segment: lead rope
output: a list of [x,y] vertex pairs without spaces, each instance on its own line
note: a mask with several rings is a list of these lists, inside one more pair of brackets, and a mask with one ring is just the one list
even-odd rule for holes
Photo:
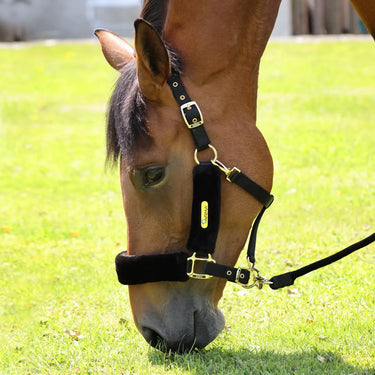
[[300,277],[318,269],[326,266],[341,259],[358,250],[370,244],[375,241],[375,233],[373,233],[365,238],[332,255],[296,270],[275,276],[270,279],[270,285],[271,289],[276,290],[288,286],[293,285],[295,280]]

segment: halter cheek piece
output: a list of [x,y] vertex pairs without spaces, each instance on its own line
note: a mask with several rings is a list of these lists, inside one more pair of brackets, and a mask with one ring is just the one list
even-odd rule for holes
[[[190,253],[180,252],[163,254],[141,255],[129,255],[125,252],[118,253],[115,262],[119,282],[126,285],[133,285],[151,282],[170,281],[177,281],[184,282],[190,279],[208,279],[215,276],[237,283],[246,288],[257,287],[262,288],[263,284],[269,284],[272,289],[279,289],[293,284],[296,278],[336,261],[365,246],[375,241],[375,233],[364,239],[335,254],[300,269],[267,279],[261,276],[259,272],[255,267],[255,252],[257,231],[262,217],[266,209],[272,204],[274,197],[259,185],[235,167],[230,169],[218,160],[216,150],[211,144],[204,127],[203,116],[196,102],[191,100],[185,89],[178,73],[172,73],[167,82],[171,89],[174,97],[180,107],[182,116],[192,135],[196,148],[194,155],[194,159],[197,165],[193,168],[193,200],[190,233],[186,247]],[[247,248],[247,254],[248,268],[236,268],[216,263],[212,255],[215,250],[220,221],[221,193],[221,172],[225,175],[227,181],[236,184],[260,202],[263,206],[255,220],[251,230]],[[212,150],[213,158],[207,162],[200,162],[197,153],[208,148]]]

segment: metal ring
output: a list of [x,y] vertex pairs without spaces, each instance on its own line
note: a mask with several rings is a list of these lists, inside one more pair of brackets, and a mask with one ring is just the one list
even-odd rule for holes
[[[213,146],[210,144],[207,146],[212,150],[214,157],[211,161],[212,163],[216,163],[217,159],[217,151],[214,146]],[[197,165],[201,164],[200,163],[200,161],[198,159],[198,149],[195,149],[194,154],[194,159]]]

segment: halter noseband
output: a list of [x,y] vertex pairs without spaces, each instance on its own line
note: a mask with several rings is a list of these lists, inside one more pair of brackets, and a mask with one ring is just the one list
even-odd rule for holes
[[[184,282],[190,279],[208,279],[212,277],[218,277],[237,283],[246,288],[257,287],[262,288],[263,284],[269,284],[272,289],[277,289],[292,285],[297,278],[340,259],[361,248],[375,241],[375,233],[337,253],[305,267],[267,279],[261,276],[259,272],[255,267],[255,252],[257,231],[262,217],[266,209],[272,204],[275,197],[235,167],[228,168],[218,160],[216,149],[211,144],[204,127],[203,117],[197,103],[191,100],[177,72],[173,72],[167,81],[172,91],[174,98],[180,107],[182,116],[192,135],[196,148],[194,154],[194,159],[197,165],[193,168],[193,198],[190,234],[186,247],[190,254],[185,252],[145,255],[127,255],[127,252],[122,252],[117,255],[115,262],[119,282],[126,285],[133,285],[151,282],[170,281],[177,281]],[[247,247],[247,254],[248,268],[236,268],[216,263],[212,256],[214,252],[219,228],[221,199],[221,172],[225,175],[227,181],[236,184],[264,205],[255,220],[252,227]],[[212,150],[213,158],[207,162],[200,162],[197,153],[208,148]]]

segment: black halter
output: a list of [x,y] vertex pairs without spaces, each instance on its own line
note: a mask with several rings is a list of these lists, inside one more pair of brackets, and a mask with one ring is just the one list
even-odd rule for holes
[[[260,288],[265,284],[269,284],[272,289],[278,289],[293,284],[295,279],[307,273],[329,264],[375,241],[375,233],[363,240],[331,256],[295,271],[276,276],[268,280],[260,275],[259,271],[255,267],[255,254],[257,230],[262,217],[266,209],[272,204],[275,197],[235,167],[229,169],[217,159],[217,151],[211,144],[204,127],[203,116],[196,102],[191,100],[185,89],[178,73],[172,73],[167,82],[171,89],[174,97],[180,107],[183,118],[192,135],[196,148],[194,156],[197,165],[193,169],[193,194],[192,215],[189,239],[186,246],[190,254],[183,252],[149,255],[127,255],[126,251],[117,255],[115,262],[119,282],[128,285],[165,281],[177,281],[184,282],[191,278],[198,279],[207,279],[214,276],[235,282],[246,288],[256,286]],[[216,263],[212,255],[215,249],[220,221],[221,191],[221,173],[225,174],[226,180],[239,186],[261,203],[263,207],[253,223],[247,247],[248,268],[236,268]],[[207,162],[199,162],[198,157],[198,152],[210,148],[213,153],[213,158]]]

